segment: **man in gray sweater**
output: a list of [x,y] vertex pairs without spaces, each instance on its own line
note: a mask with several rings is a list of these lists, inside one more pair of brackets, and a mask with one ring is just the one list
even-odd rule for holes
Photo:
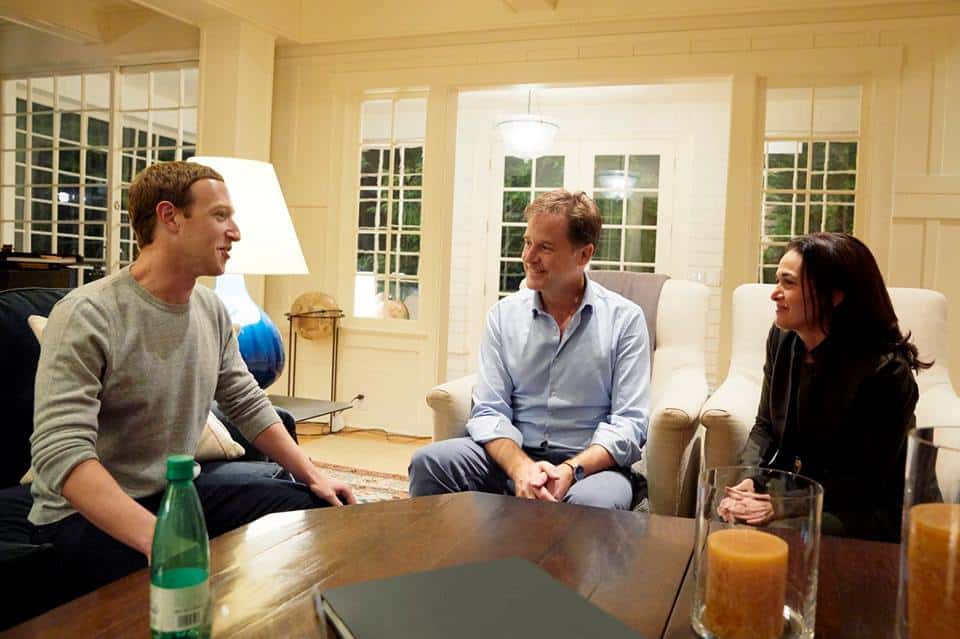
[[269,513],[356,502],[348,485],[323,475],[293,440],[241,359],[228,314],[211,289],[196,285],[197,277],[223,274],[232,244],[241,238],[225,183],[217,171],[198,164],[171,162],[149,166],[134,179],[129,191],[129,211],[141,254],[134,263],[112,275],[72,291],[55,306],[44,331],[36,381],[32,464],[35,474],[30,520],[37,525],[37,541],[53,543],[67,570],[71,594],[76,596],[145,566],[149,560],[157,509],[165,486],[165,460],[170,453],[194,454],[213,398],[250,442],[289,471],[298,482],[244,475],[201,474],[196,483],[212,537]]

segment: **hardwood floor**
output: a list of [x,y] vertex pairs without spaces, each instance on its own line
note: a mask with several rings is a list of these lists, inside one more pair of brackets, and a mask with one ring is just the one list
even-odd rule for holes
[[383,431],[370,431],[347,428],[335,434],[318,434],[327,428],[317,424],[299,424],[298,429],[298,438],[301,446],[312,459],[329,463],[406,476],[408,464],[413,453],[417,448],[430,443],[431,439],[384,433]]

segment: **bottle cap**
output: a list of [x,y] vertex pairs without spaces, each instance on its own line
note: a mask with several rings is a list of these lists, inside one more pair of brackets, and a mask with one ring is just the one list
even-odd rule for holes
[[167,471],[166,476],[169,481],[181,480],[192,480],[193,476],[194,458],[190,455],[179,454],[175,455],[170,455],[167,460]]

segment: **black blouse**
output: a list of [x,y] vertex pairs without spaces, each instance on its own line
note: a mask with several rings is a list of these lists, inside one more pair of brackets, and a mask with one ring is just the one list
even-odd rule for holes
[[810,352],[814,361],[808,362],[806,346],[794,331],[782,331],[774,325],[769,332],[761,398],[756,420],[739,462],[798,473],[820,482],[824,488],[824,512],[839,519],[849,534],[866,538],[895,539],[899,536],[907,436],[914,423],[914,412],[919,390],[907,361],[900,354],[866,352],[847,347],[828,338]]

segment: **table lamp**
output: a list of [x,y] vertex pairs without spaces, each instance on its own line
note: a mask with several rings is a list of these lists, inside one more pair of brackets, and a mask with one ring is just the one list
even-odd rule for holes
[[196,156],[188,161],[211,167],[223,176],[235,210],[235,219],[241,234],[241,240],[233,245],[224,274],[216,278],[215,292],[223,302],[238,333],[239,349],[242,357],[261,388],[270,386],[284,369],[285,357],[281,335],[267,314],[257,306],[246,289],[243,275],[307,274],[308,270],[273,166],[267,162],[235,158]]

